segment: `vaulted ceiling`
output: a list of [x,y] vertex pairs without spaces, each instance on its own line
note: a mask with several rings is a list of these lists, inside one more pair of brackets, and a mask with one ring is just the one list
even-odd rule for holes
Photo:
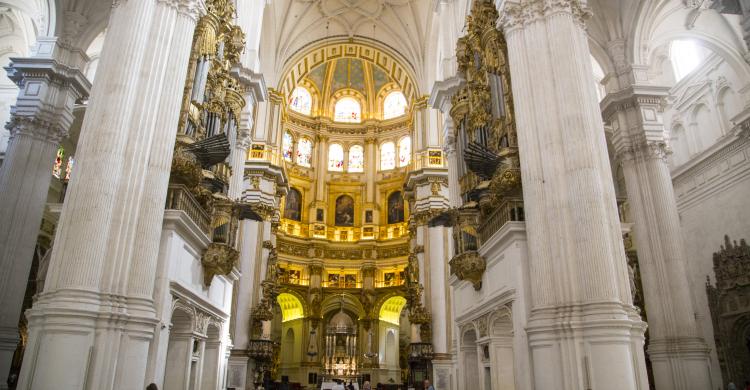
[[262,53],[263,61],[278,71],[297,53],[310,44],[329,38],[349,38],[353,40],[378,44],[400,56],[415,73],[422,70],[432,17],[431,0],[274,0],[266,8],[263,24],[263,41],[270,40],[271,44]]

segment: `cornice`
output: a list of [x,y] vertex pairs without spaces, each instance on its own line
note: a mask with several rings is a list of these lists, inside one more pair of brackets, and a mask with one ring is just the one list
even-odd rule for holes
[[458,74],[446,79],[434,82],[428,103],[430,106],[441,111],[446,115],[450,110],[452,97],[456,91],[465,85],[465,82]]

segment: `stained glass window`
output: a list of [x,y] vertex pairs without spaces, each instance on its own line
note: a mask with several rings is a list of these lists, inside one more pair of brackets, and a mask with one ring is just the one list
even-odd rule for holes
[[293,91],[289,101],[290,108],[295,111],[306,115],[310,115],[311,111],[312,103],[312,99],[311,95],[308,90],[302,87],[296,87]]
[[287,161],[291,162],[293,159],[293,137],[289,131],[285,131],[283,136],[282,147],[283,158]]
[[66,182],[70,180],[70,176],[74,165],[74,157],[72,156],[70,157],[69,158],[66,167],[65,178]]
[[310,167],[312,156],[312,152],[313,146],[312,141],[306,138],[303,138],[299,140],[297,147],[297,164],[303,166]]
[[364,168],[364,148],[359,145],[355,145],[350,148],[349,152],[348,171],[351,172],[363,172]]
[[339,144],[333,144],[329,146],[328,169],[332,171],[343,171],[344,159],[344,152],[343,147]]
[[334,120],[338,122],[342,122],[359,123],[361,120],[361,108],[359,103],[356,99],[349,97],[344,97],[337,101],[335,105],[334,114]]
[[399,143],[399,167],[407,166],[410,162],[411,156],[411,140],[408,136],[401,139]]
[[381,159],[380,164],[380,170],[389,170],[395,168],[395,161],[396,155],[395,150],[395,146],[393,142],[387,142],[382,144],[380,150],[380,155]]
[[406,99],[402,93],[398,91],[395,91],[388,94],[384,100],[383,114],[383,118],[386,119],[396,118],[405,114],[407,105]]
[[58,179],[62,177],[62,166],[65,154],[64,148],[63,147],[59,147],[57,151],[55,161],[53,167],[52,173],[54,177],[58,178]]

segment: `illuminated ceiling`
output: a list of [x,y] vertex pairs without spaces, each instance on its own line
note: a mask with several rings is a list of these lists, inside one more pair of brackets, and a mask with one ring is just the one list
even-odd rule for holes
[[401,312],[406,303],[406,298],[399,296],[395,296],[388,299],[381,307],[379,315],[379,320],[390,323],[395,325],[399,325],[399,323]]
[[305,317],[303,307],[299,299],[295,296],[291,294],[287,293],[282,293],[277,296],[277,301],[281,309],[282,315],[282,322],[285,322]]

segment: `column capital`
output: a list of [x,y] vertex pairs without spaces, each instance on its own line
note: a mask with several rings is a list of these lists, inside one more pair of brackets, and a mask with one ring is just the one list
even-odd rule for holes
[[13,115],[5,127],[8,129],[12,136],[19,134],[58,144],[67,134],[68,129],[55,122],[51,122],[33,117],[26,117]]
[[613,144],[617,157],[625,161],[635,158],[649,159],[654,158],[665,159],[671,152],[669,145],[669,135],[664,127],[662,114],[669,91],[669,87],[632,85],[627,88],[607,95],[601,104],[604,120],[612,125],[613,133]]
[[[11,108],[11,120],[5,127],[13,133],[31,134],[39,138],[57,142],[66,135],[74,119],[73,111],[76,101],[87,97],[91,87],[90,83],[77,66],[79,61],[73,59],[80,57],[63,48],[54,40],[43,40],[36,47],[43,47],[48,57],[39,56],[35,57],[11,58],[11,64],[5,68],[9,79],[19,86],[19,93],[15,104]],[[70,66],[65,63],[75,64]]]
[[521,28],[535,21],[543,19],[556,14],[565,13],[571,14],[577,22],[583,25],[585,20],[593,14],[587,4],[580,0],[506,0],[498,24],[501,25],[506,33]]
[[[188,17],[196,21],[201,17],[206,14],[206,0],[157,0],[158,3],[164,4],[176,10],[178,13]],[[114,7],[118,6],[122,0],[115,0],[113,6]]]

